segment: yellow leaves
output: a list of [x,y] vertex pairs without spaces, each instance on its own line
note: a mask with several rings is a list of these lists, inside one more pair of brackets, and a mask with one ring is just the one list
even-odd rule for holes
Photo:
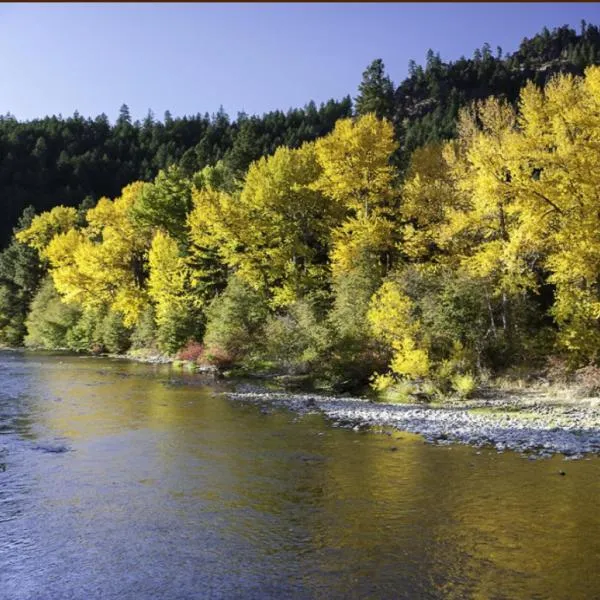
[[257,288],[264,284],[263,278],[272,283],[284,277],[290,265],[311,264],[313,256],[311,243],[321,240],[330,220],[330,208],[324,196],[309,187],[318,176],[319,167],[316,161],[313,145],[308,144],[297,150],[279,148],[273,156],[259,160],[251,165],[238,203],[239,217],[236,229],[238,241],[243,247],[243,254],[238,257],[239,273],[250,285]]
[[453,201],[453,190],[447,163],[442,152],[443,146],[439,144],[430,144],[415,150],[411,158],[411,164],[402,191],[402,213],[405,218],[413,219],[420,224],[436,223],[443,218],[443,209]]
[[[600,214],[598,210],[600,182],[600,156],[597,149],[600,138],[600,67],[590,67],[583,78],[568,76],[557,77],[542,91],[530,87],[524,91],[521,106],[522,113],[520,121],[523,131],[517,147],[522,165],[515,180],[516,195],[521,209],[521,226],[524,241],[541,249],[545,256],[544,265],[551,273],[549,281],[556,285],[555,303],[551,311],[561,328],[560,341],[570,352],[590,358],[596,354],[600,338],[598,317],[600,312],[598,285],[600,277]],[[537,167],[536,177],[531,177],[532,166]]]
[[49,260],[52,267],[58,267],[65,266],[72,263],[74,254],[77,249],[86,239],[81,232],[75,229],[71,229],[63,233],[55,235],[46,248],[45,254]]
[[199,248],[208,248],[226,243],[230,236],[230,214],[235,205],[231,200],[229,194],[209,188],[200,190],[194,189],[192,193],[193,208],[188,217],[188,224],[190,228],[190,241]]
[[88,227],[81,230],[75,228],[77,214],[75,210],[58,207],[34,220],[30,229],[24,232],[24,239],[42,249],[50,264],[50,271],[56,288],[66,302],[75,303],[88,310],[106,306],[123,313],[126,327],[135,324],[143,307],[148,301],[142,285],[143,271],[143,258],[148,242],[148,233],[139,229],[131,220],[131,210],[146,184],[137,182],[124,188],[122,195],[114,201],[104,198],[99,201],[95,207],[87,212]]
[[413,309],[411,300],[400,289],[393,281],[386,281],[380,288],[373,297],[367,315],[368,320],[375,336],[391,345],[395,344],[406,333],[411,331],[415,327],[411,313]]
[[427,350],[417,345],[416,339],[419,335],[420,324],[413,314],[414,308],[412,302],[393,281],[386,281],[372,298],[367,317],[375,337],[385,342],[391,346],[394,352],[390,367],[395,374],[408,377],[424,377],[429,373],[430,365],[429,356]]
[[494,136],[498,138],[503,136],[514,129],[516,124],[516,114],[512,107],[504,101],[499,100],[492,96],[483,101],[479,102],[476,106],[477,116],[481,124],[481,130],[485,136]]
[[379,392],[385,392],[393,387],[396,382],[396,378],[390,373],[380,374],[375,372],[370,380],[370,386],[374,391]]
[[112,201],[107,198],[101,198],[95,207],[89,210],[86,215],[88,224],[87,232],[90,237],[101,236],[103,242],[114,246],[115,251],[126,253],[134,251],[142,251],[147,248],[150,238],[149,230],[138,226],[132,218],[132,211],[135,205],[140,199],[145,189],[149,184],[142,182],[135,182],[123,188],[121,196]]
[[403,214],[412,221],[405,229],[405,253],[416,258],[427,257],[432,247],[441,250],[436,258],[451,268],[464,268],[469,275],[491,281],[497,294],[533,288],[536,282],[531,272],[531,246],[519,231],[519,219],[521,208],[516,201],[514,180],[515,164],[515,150],[519,134],[516,130],[516,113],[505,103],[491,98],[461,112],[458,140],[446,143],[444,147],[427,147],[415,153],[403,192],[404,201]]
[[312,285],[318,284],[312,276],[322,277],[323,271],[312,268],[324,258],[318,255],[318,248],[326,246],[331,228],[339,219],[337,205],[312,187],[320,172],[313,144],[304,144],[300,149],[279,148],[273,155],[254,162],[250,167],[241,193],[235,197],[208,187],[193,192],[194,209],[189,217],[193,250],[200,259],[209,248],[217,252],[221,260],[243,280],[255,289],[269,290],[274,305],[291,303]]
[[136,323],[141,310],[147,301],[144,291],[137,283],[130,266],[126,262],[127,258],[115,253],[111,247],[104,244],[94,244],[80,232],[73,230],[54,237],[46,250],[51,266],[51,274],[57,290],[67,303],[76,303],[87,309],[92,309],[107,305],[114,310],[123,313],[125,325],[130,326]]
[[413,339],[405,335],[395,346],[395,353],[392,359],[390,366],[393,372],[399,375],[412,378],[426,377],[429,373],[430,367],[428,354],[426,350],[417,347]]
[[331,253],[332,273],[336,275],[350,272],[362,266],[368,265],[372,268],[376,266],[378,257],[393,246],[393,238],[394,224],[387,220],[380,217],[373,217],[366,219],[348,218],[342,226],[334,230],[332,234],[333,242],[333,249]]
[[384,270],[390,267],[390,253],[395,249],[396,227],[391,219],[395,216],[397,193],[394,168],[390,164],[390,158],[397,147],[392,126],[388,121],[378,119],[371,113],[356,120],[346,119],[338,121],[333,132],[315,142],[316,157],[321,167],[321,173],[313,186],[337,205],[337,223],[333,222],[329,232],[331,249],[330,256],[333,278],[361,268]]
[[183,260],[179,252],[177,242],[161,231],[157,231],[154,237],[149,253],[148,260],[151,274],[148,283],[149,294],[155,299],[166,293],[173,294],[178,294],[184,291],[187,275],[187,269]]
[[232,195],[218,191],[207,185],[193,191],[194,208],[188,218],[194,266],[200,277],[210,276],[208,265],[216,257],[254,289],[268,291],[272,306],[284,306],[292,303],[310,290],[326,286],[329,258],[341,273],[352,269],[367,255],[380,259],[378,255],[394,248],[393,226],[386,218],[396,197],[393,168],[388,163],[395,146],[391,124],[369,115],[356,121],[340,121],[333,133],[315,143],[308,143],[297,149],[281,147],[271,156],[262,158],[251,165],[240,193]]
[[183,313],[189,302],[186,295],[189,278],[189,271],[184,259],[180,254],[177,242],[159,230],[155,235],[149,253],[148,259],[150,270],[148,281],[148,294],[155,304],[157,323],[161,324],[165,319],[170,317],[174,309],[181,308]]
[[590,67],[583,78],[567,75],[556,77],[542,90],[530,84],[521,93],[518,117],[511,107],[493,98],[462,111],[458,126],[459,138],[440,149],[431,146],[416,152],[403,189],[403,216],[411,221],[404,229],[404,252],[415,258],[426,258],[431,245],[440,249],[437,259],[450,268],[462,267],[470,276],[491,282],[496,295],[514,294],[536,289],[543,268],[550,272],[549,282],[556,286],[556,298],[552,312],[561,329],[562,343],[572,351],[595,353],[595,344],[600,341],[600,210],[600,152],[600,67]]
[[123,314],[123,323],[125,327],[132,327],[137,324],[143,311],[148,305],[148,297],[144,290],[135,285],[130,284],[119,287],[114,295],[114,299],[110,305],[112,311]]
[[525,137],[539,136],[548,130],[549,120],[546,108],[543,91],[530,81],[521,91],[519,103],[519,107],[518,124]]
[[[73,229],[65,233],[57,235],[53,238],[46,250],[46,255],[50,263],[51,269],[50,271],[57,291],[63,296],[65,302],[80,304],[86,290],[90,287],[90,283],[80,271],[78,265],[81,261],[85,261],[91,248],[91,243],[78,231]],[[92,294],[93,299],[97,298]]]
[[322,174],[316,183],[316,187],[348,209],[353,210],[358,218],[369,216],[372,212],[389,208],[395,197],[394,183],[395,177],[394,169],[389,163],[390,158],[397,147],[392,126],[387,120],[380,120],[373,114],[368,114],[355,121],[351,119],[343,119],[338,121],[333,132],[315,142],[317,158],[322,168]]
[[445,156],[445,147],[440,144],[431,144],[418,149],[412,154],[411,163],[402,190],[402,205],[401,212],[404,219],[410,222],[403,227],[402,251],[410,257],[417,259],[428,256],[434,244],[440,245],[442,227],[447,218],[447,212],[456,204],[457,195],[448,162]]
[[18,241],[34,248],[44,257],[44,253],[46,248],[54,236],[68,231],[75,226],[77,219],[77,213],[76,208],[60,206],[56,206],[50,211],[34,217],[29,228],[19,232],[15,236]]

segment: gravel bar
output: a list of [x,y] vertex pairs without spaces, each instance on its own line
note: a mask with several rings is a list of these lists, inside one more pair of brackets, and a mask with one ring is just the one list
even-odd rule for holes
[[494,447],[499,451],[509,450],[525,453],[532,458],[549,456],[559,453],[574,459],[589,454],[600,454],[600,399],[553,401],[543,397],[528,399],[516,396],[497,399],[480,399],[461,402],[451,402],[438,406],[418,404],[390,404],[357,398],[256,391],[226,392],[232,400],[259,404],[264,412],[273,407],[282,407],[302,414],[322,412],[335,426],[356,429],[371,427],[387,427],[422,435],[427,442],[441,444],[454,442],[481,447]]

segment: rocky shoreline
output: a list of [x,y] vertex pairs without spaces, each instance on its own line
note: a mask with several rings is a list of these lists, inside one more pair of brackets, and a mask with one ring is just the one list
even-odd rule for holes
[[422,435],[426,442],[439,444],[456,443],[468,444],[478,447],[494,447],[497,451],[512,450],[531,458],[541,458],[561,454],[571,459],[581,458],[589,454],[600,454],[600,398],[575,399],[566,392],[562,394],[550,394],[526,392],[516,394],[496,393],[466,401],[450,401],[434,405],[418,404],[388,404],[361,398],[340,397],[251,390],[241,390],[225,393],[233,400],[258,404],[266,411],[271,407],[282,407],[300,413],[323,413],[335,426],[358,429],[370,427],[386,427]]

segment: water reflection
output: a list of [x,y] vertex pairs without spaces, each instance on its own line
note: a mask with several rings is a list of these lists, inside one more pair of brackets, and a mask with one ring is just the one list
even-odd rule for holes
[[[0,474],[0,599],[124,598],[593,598],[600,584],[598,526],[599,460],[530,462],[510,453],[499,455],[458,446],[432,447],[407,434],[380,435],[333,429],[317,415],[301,417],[282,411],[269,414],[214,394],[212,389],[177,379],[165,369],[97,359],[4,355],[0,357],[0,444],[8,439],[7,471]],[[41,452],[41,444],[68,443],[69,453]]]

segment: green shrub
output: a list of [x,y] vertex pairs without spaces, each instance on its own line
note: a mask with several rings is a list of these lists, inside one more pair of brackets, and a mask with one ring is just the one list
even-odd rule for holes
[[102,342],[107,351],[116,354],[122,354],[131,346],[130,338],[132,330],[124,326],[122,313],[110,311],[103,320],[102,325]]
[[342,391],[356,389],[368,385],[373,373],[384,371],[391,357],[389,349],[373,338],[366,316],[372,296],[381,282],[380,270],[374,265],[361,265],[351,272],[336,277],[333,287],[333,306],[328,316],[329,341],[319,366],[321,376],[332,384],[333,388]]
[[156,338],[159,349],[170,354],[174,354],[185,344],[193,330],[191,315],[185,311],[184,315],[176,306],[172,306],[164,315],[156,330]]
[[68,331],[75,326],[81,315],[81,309],[65,304],[55,289],[52,280],[48,277],[43,281],[38,292],[34,298],[26,322],[27,334],[25,338],[25,344],[30,347],[39,347],[49,349],[60,349],[68,347]]
[[233,274],[229,279],[226,289],[212,301],[206,312],[207,323],[203,343],[206,349],[207,357],[217,354],[227,357],[227,360],[236,363],[252,359],[252,354],[256,353],[259,337],[268,315],[268,308],[266,300],[260,293],[251,288]]
[[12,346],[21,344],[26,333],[25,318],[25,307],[23,301],[20,297],[22,295],[15,287],[8,284],[0,284],[0,343],[6,344]]
[[356,268],[353,272],[337,276],[333,285],[334,300],[332,309],[329,315],[329,320],[333,329],[340,338],[360,338],[369,337],[370,331],[366,317],[371,298],[379,286],[381,279],[377,269]]
[[141,314],[138,322],[134,328],[131,337],[131,347],[133,350],[148,349],[155,349],[157,345],[157,335],[154,310],[152,306],[148,305]]
[[443,390],[434,382],[430,380],[426,380],[421,384],[420,389],[421,394],[430,401],[443,399],[444,395]]
[[[505,367],[511,364],[530,364],[546,354],[554,342],[551,329],[541,327],[541,317],[532,298],[524,293],[515,293],[502,299],[498,294],[493,281],[435,265],[410,265],[399,269],[389,277],[374,298],[371,316],[383,340],[394,353],[391,369],[402,376],[429,376],[439,384],[445,393],[451,388],[451,379],[455,374],[469,372],[478,373],[487,368]],[[385,302],[396,308],[396,314],[387,315]]]
[[99,353],[104,351],[103,340],[103,324],[107,311],[102,308],[84,310],[78,320],[68,331],[66,337],[66,344],[69,349],[80,352],[86,352]]
[[405,379],[397,379],[395,383],[388,388],[382,393],[381,397],[384,401],[392,403],[409,403],[415,401],[415,395],[418,391],[417,385],[412,381]]
[[318,322],[314,308],[307,300],[301,300],[288,307],[284,314],[270,316],[265,324],[262,347],[263,356],[269,362],[290,374],[298,374],[307,373],[317,361],[321,358],[328,343],[329,331],[325,325]]

